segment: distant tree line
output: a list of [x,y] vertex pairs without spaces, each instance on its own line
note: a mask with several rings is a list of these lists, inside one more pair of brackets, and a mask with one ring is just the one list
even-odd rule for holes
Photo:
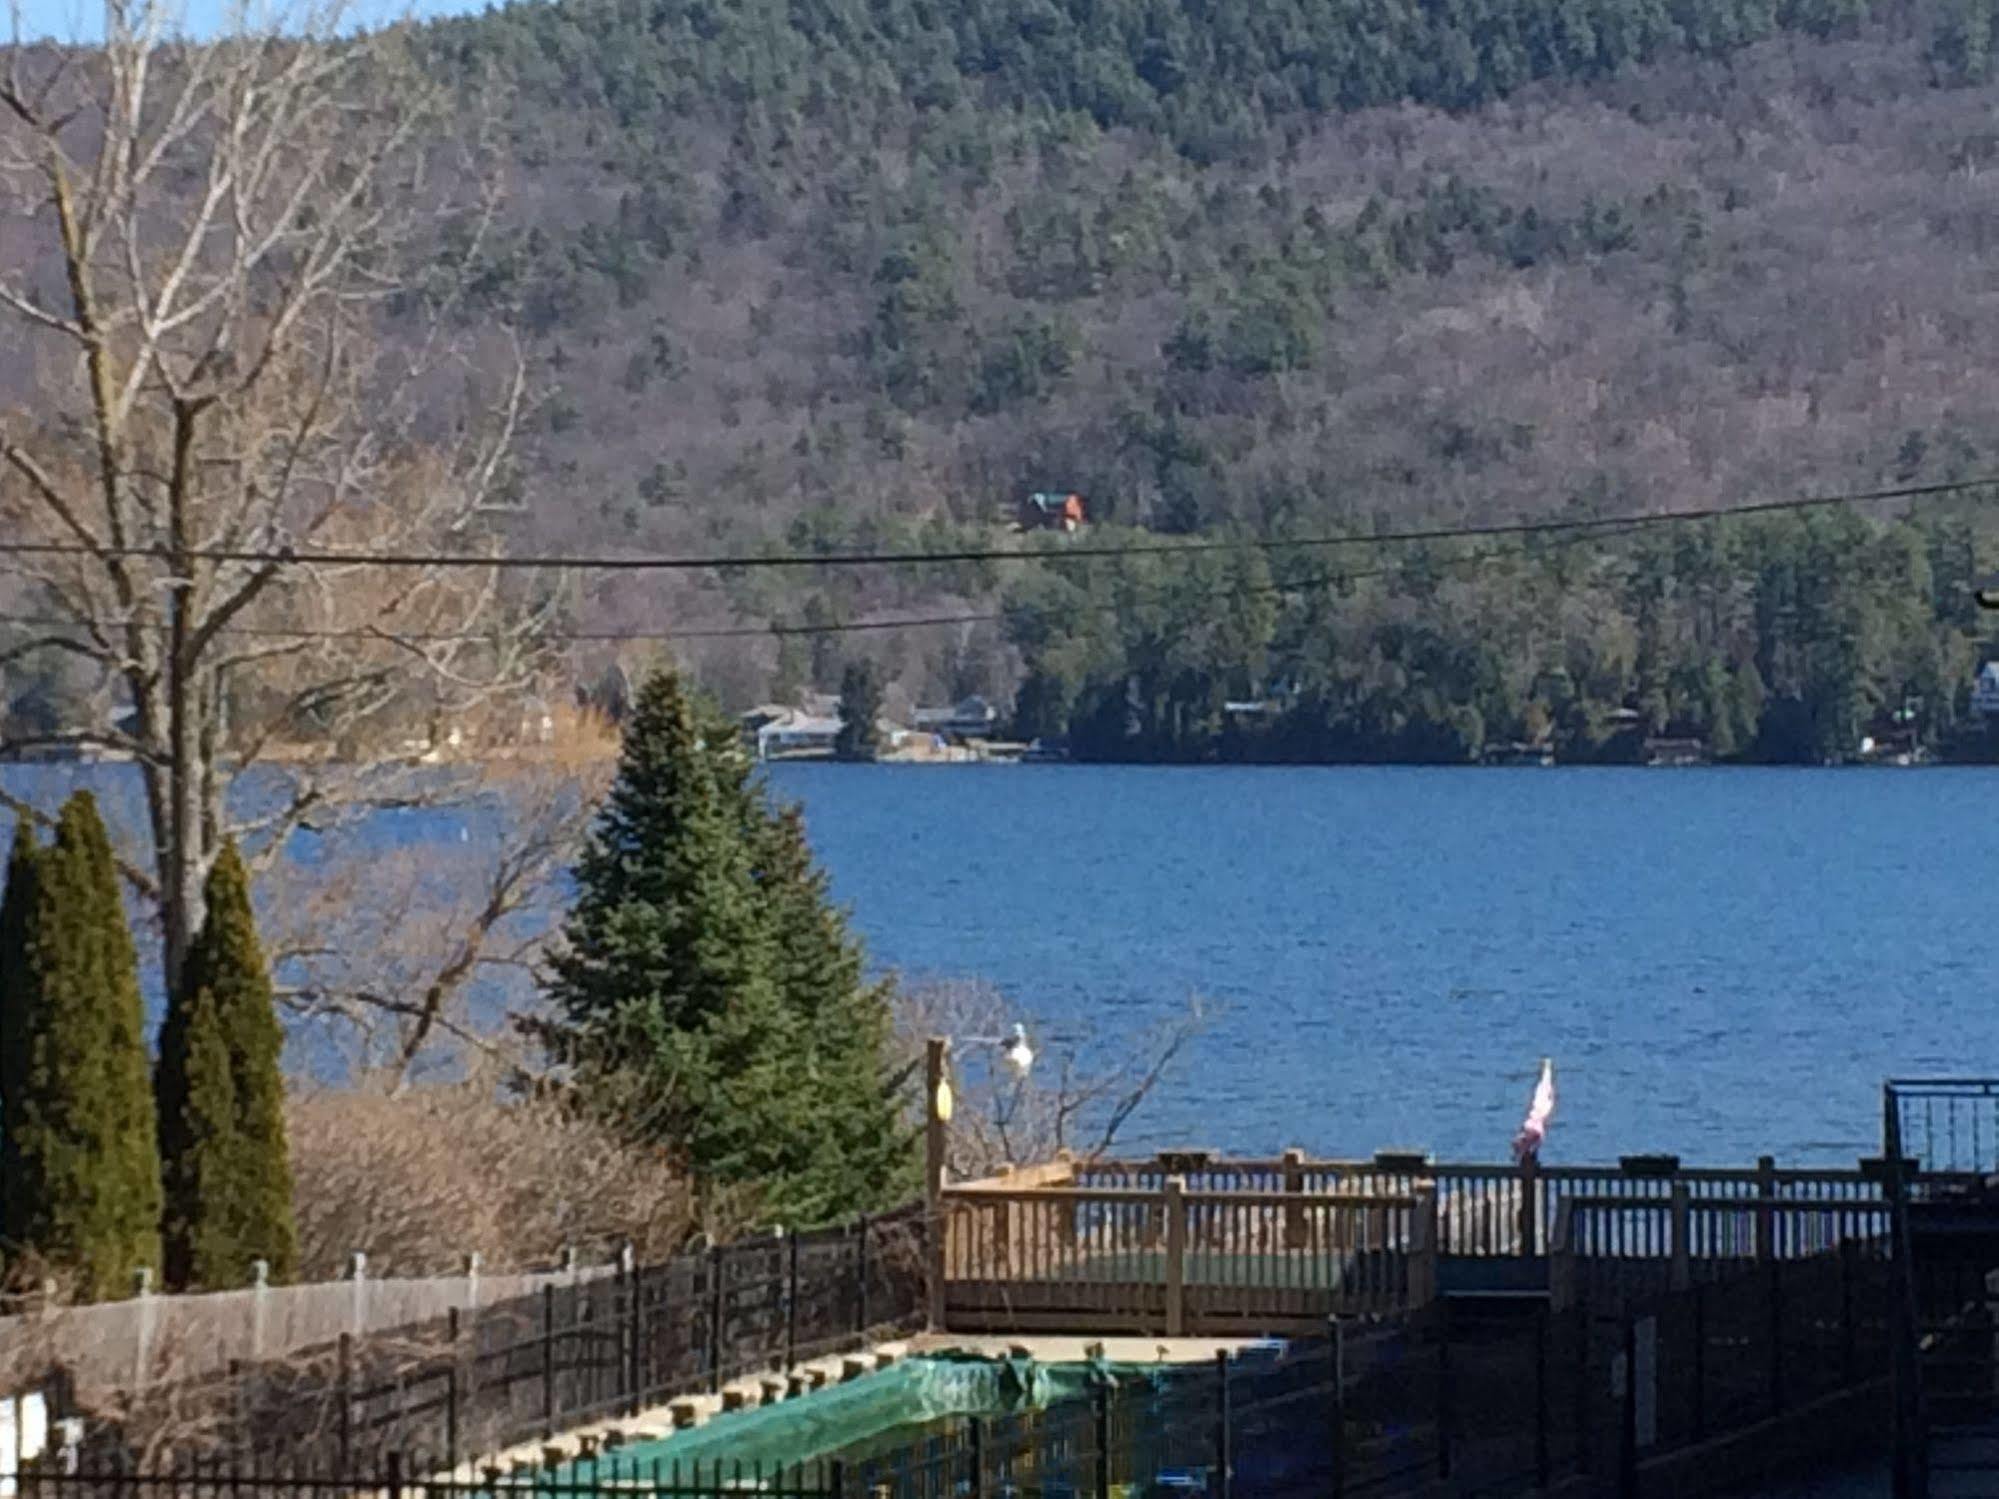
[[[1466,764],[1494,744],[1547,744],[1570,761],[1635,759],[1650,736],[1700,737],[1717,759],[1802,764],[1854,756],[1864,736],[1899,732],[1966,757],[1990,755],[1992,738],[1968,716],[1968,693],[1985,634],[1972,594],[1975,532],[1965,517],[1878,524],[1842,511],[1788,517],[1657,529],[1620,541],[1464,544],[1345,553],[1369,560],[1342,566],[1335,554],[1240,552],[1054,565],[1009,593],[1009,633],[1027,661],[1016,714],[1021,735],[1066,739],[1078,758],[1125,760],[1404,761]],[[1319,575],[1374,573],[1328,584]]]
[[[903,0],[830,0],[805,7],[773,0],[671,0],[645,7],[593,0],[561,6],[527,3],[432,29],[434,51],[470,74],[493,64],[541,96],[604,109],[627,126],[697,115],[777,138],[808,121],[856,137],[912,115],[953,123],[962,151],[981,149],[978,114],[1002,111],[1159,133],[1192,158],[1213,160],[1251,142],[1273,118],[1410,100],[1455,109],[1476,109],[1538,78],[1599,77],[1675,49],[1720,56],[1789,29],[1826,37],[1850,30],[1872,12],[1868,0],[1583,0],[1561,5],[1475,0],[1446,7],[1373,0],[1343,6],[1324,0],[1265,0],[1219,8],[1189,0],[974,0],[944,7]],[[672,233],[669,188],[639,218],[655,237]]]

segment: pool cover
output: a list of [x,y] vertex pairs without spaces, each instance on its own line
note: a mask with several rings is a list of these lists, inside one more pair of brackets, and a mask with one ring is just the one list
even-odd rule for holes
[[[656,1460],[664,1465],[787,1465],[861,1448],[890,1433],[952,1418],[998,1415],[1084,1397],[1099,1384],[1145,1377],[1164,1382],[1175,1365],[1114,1363],[1100,1359],[1077,1363],[1041,1363],[1025,1357],[1004,1359],[948,1353],[908,1359],[877,1373],[777,1404],[719,1415],[697,1429],[657,1441],[623,1448],[603,1460],[605,1478],[642,1473]],[[581,1460],[565,1470],[564,1483],[588,1484],[597,1476],[598,1462]]]

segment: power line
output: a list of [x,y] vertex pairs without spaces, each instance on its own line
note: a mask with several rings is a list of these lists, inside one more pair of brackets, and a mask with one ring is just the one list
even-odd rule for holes
[[1800,496],[1661,512],[1652,515],[1537,520],[1319,537],[1252,537],[1167,543],[1067,544],[1058,550],[975,548],[929,551],[744,554],[707,556],[508,554],[480,557],[460,553],[231,548],[195,548],[179,555],[160,547],[69,542],[0,541],[0,555],[116,559],[187,560],[280,567],[315,565],[393,568],[631,572],[909,566],[1189,555],[1246,549],[1273,552],[1590,532],[1802,511],[1879,502],[1936,498],[1999,486],[1999,475],[1979,478],[1818,496]]
[[[684,640],[834,635],[1005,622],[1012,611],[1002,609],[871,621],[697,627],[657,630],[521,630],[517,636],[547,644],[672,642]],[[217,633],[238,637],[296,641],[347,640],[389,643],[479,643],[501,638],[503,631],[402,631],[381,627],[322,628],[269,626],[226,626]],[[1407,574],[1400,566],[1349,570],[1257,585],[1231,586],[1206,591],[1201,597],[1214,600],[1293,593]],[[130,621],[0,613],[0,626],[72,630],[90,627],[112,632],[129,627]],[[1540,554],[1536,549],[1518,546],[1430,560],[1439,570],[1456,570]],[[1557,548],[1611,539],[1640,529],[1628,520],[1620,528],[1569,536],[1553,544]],[[1063,611],[1070,614],[1114,613],[1128,606],[1125,601],[1090,600]],[[166,620],[138,621],[142,629],[165,630]]]

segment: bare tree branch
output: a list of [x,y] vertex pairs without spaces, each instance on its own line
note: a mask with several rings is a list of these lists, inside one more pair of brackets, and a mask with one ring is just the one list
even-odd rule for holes
[[[527,395],[520,349],[503,333],[498,361],[466,356],[469,332],[439,316],[470,263],[439,257],[439,225],[463,215],[476,245],[497,202],[479,118],[463,138],[444,95],[411,64],[399,30],[346,34],[333,7],[314,6],[199,44],[168,44],[164,7],[113,0],[101,48],[30,67],[11,54],[0,90],[0,207],[41,240],[39,252],[0,271],[0,325],[26,341],[44,378],[25,411],[0,414],[0,462],[9,530],[83,545],[86,555],[36,570],[11,567],[40,609],[71,622],[9,651],[64,650],[116,674],[131,722],[99,723],[64,726],[64,742],[111,741],[140,760],[169,976],[199,920],[199,888],[229,823],[230,783],[275,755],[326,745],[362,762],[533,693],[551,662],[537,627],[554,603],[486,570],[387,578],[350,569],[215,561],[214,546],[498,550],[486,516],[511,474]],[[274,847],[366,778],[306,775],[308,785],[268,827]],[[299,642],[247,652],[226,637],[233,627],[303,630]],[[462,407],[438,421],[439,370],[470,373]],[[426,290],[406,296],[391,338],[386,300],[419,276]],[[431,975],[446,996],[466,982],[454,972]]]

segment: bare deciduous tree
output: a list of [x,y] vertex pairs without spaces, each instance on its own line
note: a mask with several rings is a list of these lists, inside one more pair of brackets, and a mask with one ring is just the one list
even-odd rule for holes
[[[244,834],[268,849],[347,803],[412,795],[352,761],[299,763],[302,743],[363,748],[413,712],[439,720],[522,686],[541,666],[539,630],[556,590],[521,598],[489,567],[379,570],[286,560],[296,550],[489,555],[496,515],[514,507],[512,451],[526,401],[522,362],[510,338],[489,335],[480,349],[450,335],[457,267],[476,253],[494,199],[477,144],[446,159],[443,99],[407,61],[398,29],[346,37],[337,3],[252,22],[241,10],[219,38],[195,44],[178,37],[167,0],[108,0],[100,49],[25,47],[10,48],[0,86],[0,242],[30,247],[0,266],[0,326],[32,347],[36,382],[23,410],[0,410],[0,531],[45,550],[4,560],[50,623],[16,649],[82,656],[119,684],[125,711],[30,742],[87,745],[131,756],[143,777],[152,847],[144,889],[158,900],[165,970],[175,974],[197,921],[204,873],[225,835]],[[232,823],[228,783],[262,761],[290,754],[285,792]]]
[[[494,1271],[544,1264],[566,1243],[600,1253],[629,1242],[644,1263],[678,1250],[694,1225],[687,1182],[659,1152],[623,1142],[612,1132],[548,1099],[511,1096],[492,1069],[477,1069],[461,1080],[398,1091],[393,1079],[365,1079],[356,1087],[294,1096],[289,1109],[302,1272],[308,1276],[335,1277],[357,1247],[399,1274],[448,1273],[476,1248]],[[735,1225],[708,1225],[712,1233]]]
[[466,809],[465,841],[438,840],[386,851],[335,841],[327,857],[307,866],[281,861],[267,879],[265,931],[280,1003],[294,1018],[296,1032],[341,1053],[352,1068],[393,1092],[469,1060],[508,1066],[527,1064],[512,1017],[537,1005],[536,969],[563,898],[558,886],[610,777],[612,761],[602,755],[583,761],[451,771],[449,785]]
[[[956,1103],[949,1131],[948,1173],[958,1179],[989,1175],[1001,1165],[1047,1161],[1066,1149],[1085,1159],[1105,1155],[1208,1022],[1203,1007],[1194,1001],[1185,1012],[1151,1031],[1120,1043],[1121,1060],[1097,1063],[1079,1058],[1073,1049],[1038,1041],[1039,1054],[1026,1077],[1015,1076],[992,1047],[955,1045],[952,1068]],[[954,981],[915,986],[903,993],[897,1015],[898,1032],[911,1059],[920,1059],[927,1036],[998,1038],[1023,1017],[994,986],[978,981]]]

